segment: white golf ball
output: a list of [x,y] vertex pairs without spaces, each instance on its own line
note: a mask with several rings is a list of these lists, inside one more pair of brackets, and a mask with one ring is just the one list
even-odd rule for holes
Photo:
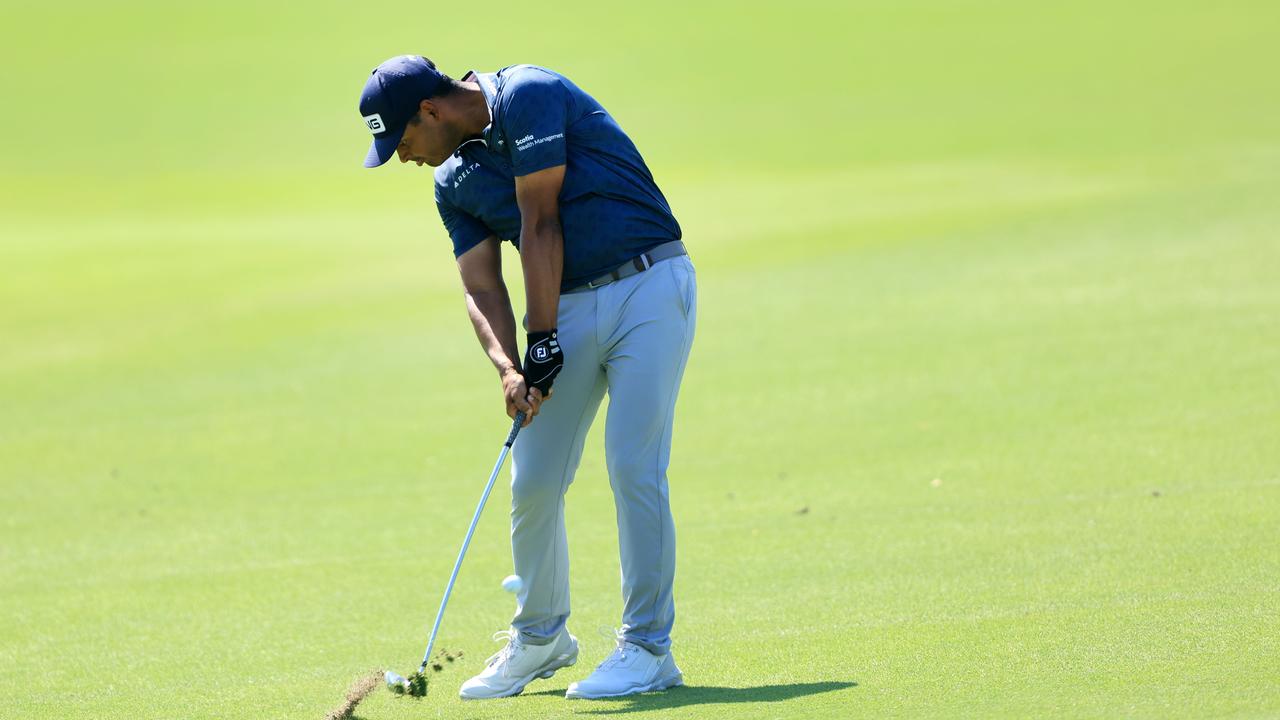
[[510,593],[517,593],[523,588],[523,581],[521,576],[512,574],[503,579],[501,584],[503,589]]

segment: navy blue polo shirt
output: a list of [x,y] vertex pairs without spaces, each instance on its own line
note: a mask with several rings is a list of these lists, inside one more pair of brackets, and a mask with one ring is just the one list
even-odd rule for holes
[[534,65],[513,65],[494,73],[475,74],[490,111],[491,123],[483,131],[482,138],[464,143],[435,172],[435,197],[440,215],[453,243],[455,257],[461,255],[491,235],[518,245],[521,220],[515,196],[514,178],[563,164],[567,167],[558,203],[565,247],[562,291],[574,288],[605,273],[657,245],[681,238],[681,229],[635,145],[603,107],[564,76]]

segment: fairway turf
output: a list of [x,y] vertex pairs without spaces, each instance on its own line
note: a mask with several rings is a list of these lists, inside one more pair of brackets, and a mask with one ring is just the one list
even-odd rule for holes
[[[565,701],[562,691],[606,656],[620,607],[615,517],[602,455],[602,411],[566,503],[579,663],[512,699],[462,704],[455,691],[499,645],[488,638],[511,618],[508,490],[499,482],[469,551],[436,646],[467,654],[435,677],[425,701],[373,693],[358,718],[549,718],[624,714],[641,718],[1280,717],[1280,104],[1275,3],[937,2],[599,5],[432,7],[373,8],[321,2],[301,12],[254,3],[58,7],[75,22],[55,26],[53,11],[25,4],[2,31],[0,90],[23,106],[0,123],[0,718],[323,718],[370,669],[414,670],[464,531],[508,427],[496,377],[473,338],[426,167],[360,168],[369,141],[355,104],[368,70],[391,54],[421,51],[453,75],[531,61],[562,71],[607,106],[636,141],[681,221],[700,282],[699,329],[678,408],[670,487],[679,540],[674,648],[688,687],[605,702]],[[62,72],[81,83],[70,95],[47,84]],[[517,298],[518,257],[504,255]]]

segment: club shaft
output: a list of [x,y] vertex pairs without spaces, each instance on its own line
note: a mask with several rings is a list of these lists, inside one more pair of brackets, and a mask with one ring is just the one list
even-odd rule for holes
[[430,634],[428,643],[419,670],[425,669],[429,662],[445,610],[461,566],[485,505],[507,456],[525,419],[525,413],[519,411],[515,416],[512,428],[489,477],[468,529],[445,590]]

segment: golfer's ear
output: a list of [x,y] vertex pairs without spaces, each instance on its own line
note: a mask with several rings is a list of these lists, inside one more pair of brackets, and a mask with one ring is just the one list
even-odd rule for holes
[[420,100],[419,110],[420,118],[424,119],[431,116],[434,119],[438,119],[439,115],[438,109],[433,102],[427,99]]

